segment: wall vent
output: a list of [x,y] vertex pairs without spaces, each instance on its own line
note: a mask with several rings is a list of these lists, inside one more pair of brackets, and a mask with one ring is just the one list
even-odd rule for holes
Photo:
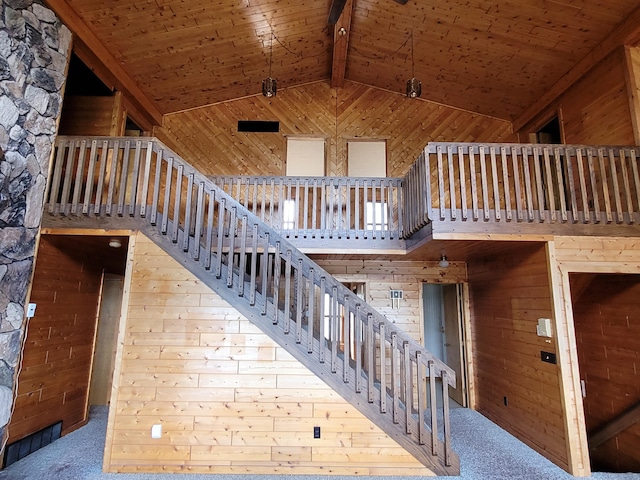
[[3,469],[32,453],[60,438],[62,425],[62,422],[58,422],[11,444],[7,446],[4,460]]
[[245,132],[268,133],[275,133],[279,132],[279,121],[246,120],[238,120],[238,132]]

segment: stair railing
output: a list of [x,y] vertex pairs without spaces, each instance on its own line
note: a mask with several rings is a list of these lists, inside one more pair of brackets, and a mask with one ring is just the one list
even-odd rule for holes
[[47,193],[46,212],[55,216],[83,218],[99,217],[102,224],[119,225],[124,218],[133,221],[167,251],[252,321],[436,474],[458,475],[460,461],[451,449],[448,390],[455,387],[455,375],[452,370],[297,249],[293,245],[156,139],[58,137]]

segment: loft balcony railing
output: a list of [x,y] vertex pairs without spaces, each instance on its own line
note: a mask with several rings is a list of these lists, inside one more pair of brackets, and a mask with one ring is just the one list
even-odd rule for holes
[[430,172],[425,192],[429,209],[428,216],[434,230],[449,231],[454,223],[457,232],[464,231],[464,223],[473,231],[493,232],[512,231],[516,226],[518,233],[535,232],[596,234],[605,232],[624,231],[623,227],[635,226],[640,222],[640,180],[638,162],[640,151],[637,147],[618,147],[571,145],[505,144],[429,143],[418,161],[425,164],[424,169]]

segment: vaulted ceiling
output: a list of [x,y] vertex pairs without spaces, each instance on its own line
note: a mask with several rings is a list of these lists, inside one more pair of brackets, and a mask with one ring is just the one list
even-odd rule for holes
[[[278,89],[329,79],[338,87],[345,79],[403,94],[407,79],[414,75],[422,81],[422,99],[428,100],[511,121],[519,117],[568,73],[586,69],[615,46],[634,41],[640,21],[639,0],[409,0],[404,6],[392,0],[348,0],[336,27],[327,24],[331,0],[52,0],[47,1],[78,36],[80,46],[100,57],[123,88],[144,99],[141,103],[164,114],[260,93],[262,79],[270,75],[278,80]],[[337,33],[343,26],[345,35]]]

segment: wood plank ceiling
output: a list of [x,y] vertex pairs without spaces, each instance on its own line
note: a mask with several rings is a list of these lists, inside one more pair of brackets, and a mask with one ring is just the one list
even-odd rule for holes
[[[420,98],[512,121],[523,113],[568,72],[619,29],[640,5],[640,0],[493,0],[409,0],[405,6],[391,0],[355,0],[347,2],[351,16],[348,22],[339,21],[337,27],[345,27],[347,35],[339,35],[326,22],[332,0],[110,0],[65,0],[68,4],[113,57],[162,113],[169,113],[261,93],[261,80],[269,75],[270,48],[273,43],[272,76],[277,79],[279,89],[332,78],[339,86],[342,75],[337,69],[344,69],[344,78],[402,94],[412,71],[410,38],[413,34],[415,74],[424,84]],[[57,11],[64,0],[48,0]],[[337,42],[348,42],[346,48]]]

